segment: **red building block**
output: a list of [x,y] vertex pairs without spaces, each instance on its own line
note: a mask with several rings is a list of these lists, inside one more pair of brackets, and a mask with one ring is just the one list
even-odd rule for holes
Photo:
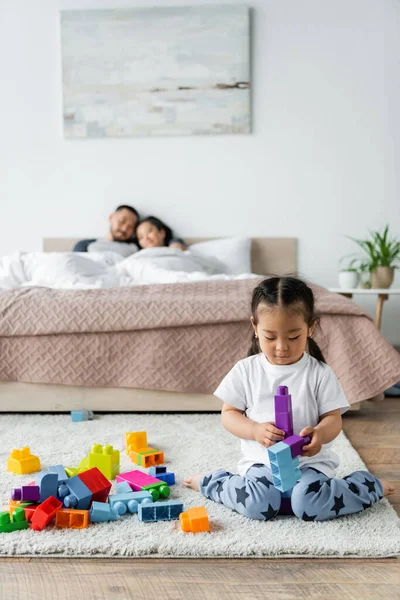
[[31,528],[35,530],[40,531],[47,525],[51,522],[56,513],[62,506],[62,502],[58,501],[55,497],[51,496],[38,506],[32,517],[31,524]]
[[78,474],[79,479],[87,486],[92,493],[92,501],[103,502],[107,502],[108,496],[110,492],[112,485],[97,467],[95,467],[88,470]]

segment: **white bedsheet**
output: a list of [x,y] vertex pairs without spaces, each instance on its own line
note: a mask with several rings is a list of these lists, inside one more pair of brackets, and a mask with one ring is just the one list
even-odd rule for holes
[[227,280],[248,278],[258,276],[250,273],[244,273],[240,275],[227,275],[221,272],[221,266],[217,259],[205,258],[193,255],[189,250],[183,252],[172,248],[153,248],[140,251],[126,258],[113,252],[93,253],[28,253],[18,252],[0,258],[0,288],[7,289],[35,286],[63,289],[79,289],[102,288],[142,285],[156,283],[168,283],[187,282],[211,279],[222,279]]

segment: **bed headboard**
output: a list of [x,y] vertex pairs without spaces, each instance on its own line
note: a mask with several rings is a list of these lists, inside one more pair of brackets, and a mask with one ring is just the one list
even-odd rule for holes
[[[295,274],[297,271],[297,238],[252,238],[252,272],[263,275],[274,274],[278,275],[289,274]],[[43,238],[43,252],[66,252],[71,251],[76,242],[83,238]],[[185,238],[187,245],[208,240],[213,238]]]

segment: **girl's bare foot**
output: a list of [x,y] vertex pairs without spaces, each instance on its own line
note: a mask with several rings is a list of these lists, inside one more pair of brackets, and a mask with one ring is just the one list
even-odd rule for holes
[[192,489],[199,492],[200,491],[200,487],[199,483],[200,479],[202,479],[204,475],[202,474],[196,474],[191,476],[184,479],[184,486]]
[[386,496],[392,495],[395,491],[395,488],[393,483],[385,479],[380,479],[381,482],[383,487],[383,495]]

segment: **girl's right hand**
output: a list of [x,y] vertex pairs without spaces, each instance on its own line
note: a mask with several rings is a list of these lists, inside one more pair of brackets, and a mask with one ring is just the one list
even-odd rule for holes
[[268,448],[277,442],[282,441],[285,436],[285,432],[275,427],[274,423],[270,422],[264,423],[254,423],[254,439],[264,447]]

